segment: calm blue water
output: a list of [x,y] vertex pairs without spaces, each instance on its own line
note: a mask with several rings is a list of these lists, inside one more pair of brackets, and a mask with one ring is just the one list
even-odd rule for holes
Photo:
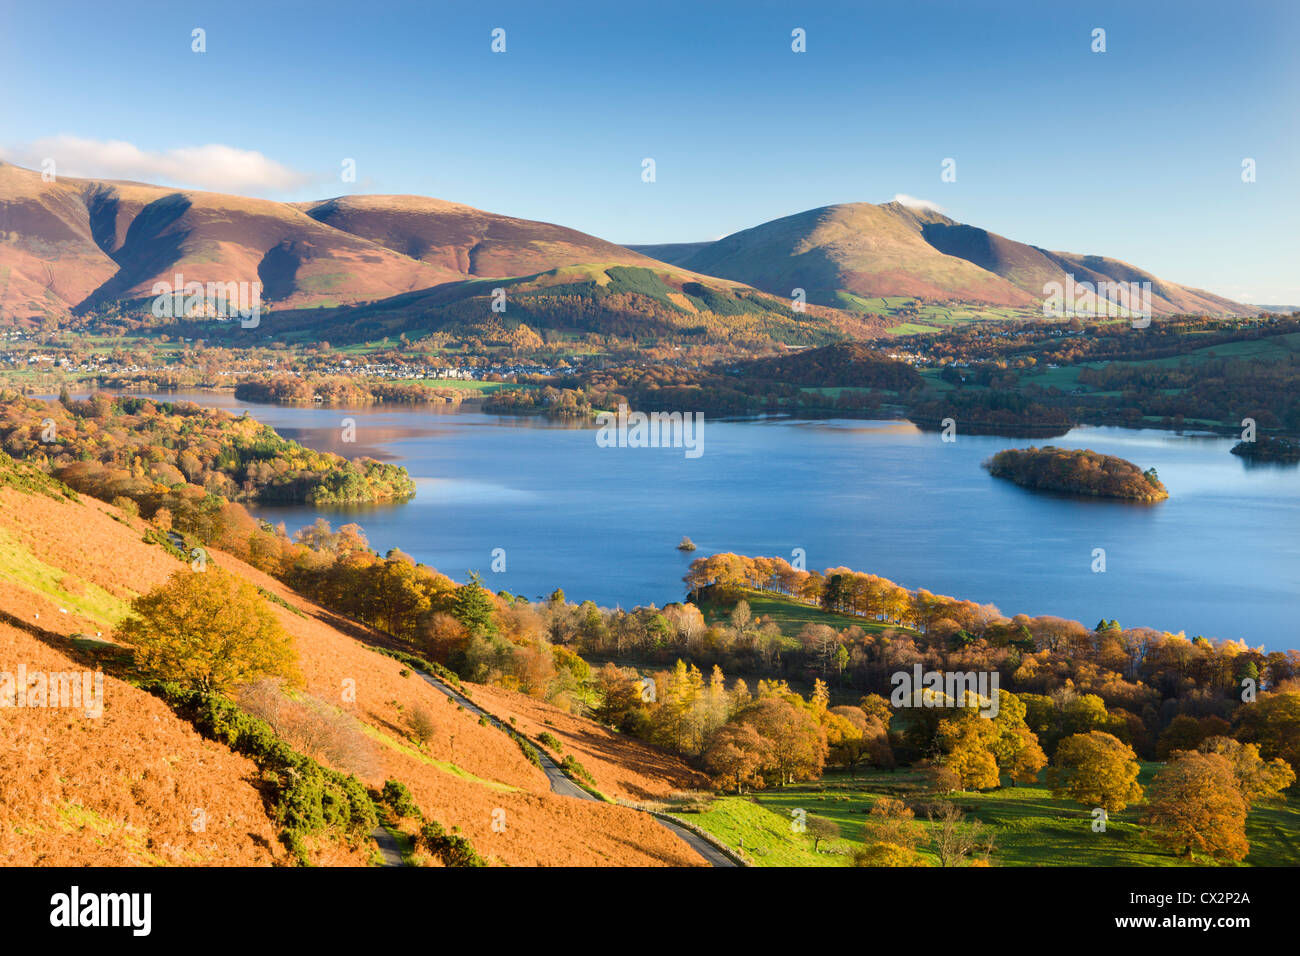
[[[458,579],[477,569],[490,587],[535,598],[561,586],[570,599],[591,599],[606,606],[669,602],[683,597],[681,578],[692,557],[674,549],[683,534],[697,542],[696,556],[722,551],[790,557],[793,548],[804,548],[810,569],[842,566],[883,575],[903,585],[995,604],[1005,613],[1054,614],[1093,624],[1101,617],[1195,635],[1241,638],[1272,650],[1299,646],[1295,613],[1300,585],[1300,473],[1294,467],[1252,466],[1228,453],[1232,440],[1110,428],[1079,428],[1049,444],[1090,448],[1156,467],[1172,498],[1154,506],[1039,494],[990,477],[980,463],[1001,448],[1027,446],[1024,440],[960,435],[954,444],[900,422],[774,420],[706,423],[703,456],[688,460],[681,449],[598,448],[594,428],[573,428],[537,420],[462,412],[278,407],[237,402],[229,395],[158,396],[248,411],[284,434],[316,448],[401,462],[418,482],[417,498],[407,504],[338,511],[306,507],[254,509],[256,514],[295,530],[321,514],[334,524],[359,521],[377,551],[396,547]],[[356,443],[341,442],[341,421],[349,416],[356,421]],[[506,572],[490,572],[494,548],[506,549]],[[1092,573],[1093,548],[1105,548],[1107,571]]]

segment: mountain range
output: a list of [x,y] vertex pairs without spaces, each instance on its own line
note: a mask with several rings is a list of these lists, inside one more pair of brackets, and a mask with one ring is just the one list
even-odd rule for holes
[[1158,314],[1197,312],[1236,314],[1254,313],[1254,308],[1208,292],[1166,281],[1127,263],[1103,256],[1056,252],[1012,240],[978,227],[960,223],[934,210],[893,201],[879,205],[854,203],[825,206],[767,222],[712,242],[629,246],[639,252],[700,273],[733,279],[772,293],[790,295],[792,288],[803,288],[810,302],[857,310],[870,308],[869,299],[896,296],[1032,308],[1042,304],[1047,283],[1064,282],[1071,273],[1076,282],[1151,282],[1154,311]]
[[[623,246],[564,226],[505,216],[442,200],[416,196],[358,195],[297,204],[122,181],[63,178],[48,182],[38,172],[0,162],[0,319],[55,320],[123,304],[140,306],[159,282],[261,282],[263,299],[286,319],[311,309],[313,319],[297,318],[296,327],[338,338],[324,321],[343,324],[356,335],[402,331],[423,332],[468,323],[509,331],[519,326],[632,336],[764,337],[793,344],[816,344],[881,332],[888,297],[1030,309],[1042,302],[1044,284],[1073,274],[1077,281],[1151,281],[1154,311],[1247,314],[1251,307],[1164,280],[1115,259],[1051,252],[897,202],[826,206],[762,224],[713,242]],[[494,314],[490,304],[494,289],[507,290],[510,319]],[[795,288],[804,288],[809,308],[799,309],[790,299]]]

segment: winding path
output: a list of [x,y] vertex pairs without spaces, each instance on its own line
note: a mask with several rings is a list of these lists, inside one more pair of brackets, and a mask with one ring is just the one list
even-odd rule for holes
[[[713,867],[737,867],[736,863],[704,838],[679,825],[655,816],[656,821],[685,842]],[[571,798],[603,802],[570,779],[544,750],[535,747],[541,762],[542,769],[548,778],[552,792]],[[458,691],[424,672],[415,671],[432,686],[473,714],[484,717],[496,727],[503,730],[509,730],[493,715],[483,710]]]

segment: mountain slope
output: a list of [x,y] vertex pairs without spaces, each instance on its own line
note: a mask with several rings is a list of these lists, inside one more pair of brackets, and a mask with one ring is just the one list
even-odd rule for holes
[[25,317],[83,312],[119,301],[140,302],[151,296],[154,282],[172,283],[178,273],[188,282],[262,282],[262,299],[283,308],[334,306],[371,302],[468,278],[531,275],[558,268],[593,262],[663,268],[661,264],[623,247],[562,226],[511,218],[440,200],[411,196],[354,196],[296,204],[133,183],[64,178],[46,183],[38,172],[0,162],[0,316]]
[[712,244],[712,240],[697,242],[673,243],[640,245],[636,244],[630,244],[625,247],[662,262],[680,266],[692,256],[704,248]]
[[409,258],[429,264],[462,277],[502,277],[537,274],[560,266],[584,263],[606,263],[655,267],[658,263],[624,247],[563,226],[503,216],[459,204],[422,196],[356,195],[296,205],[312,218],[339,230],[373,242]]
[[955,297],[1005,306],[1031,306],[1032,298],[1016,285],[963,259],[941,253],[926,242],[914,219],[889,206],[855,203],[810,210],[756,226],[714,242],[684,259],[683,267],[740,281],[774,293],[789,296],[794,288],[804,288],[809,301],[826,305],[845,305],[844,292],[865,298],[898,295],[931,298]]
[[[129,315],[157,325],[149,313],[155,283],[250,283],[261,283],[261,300],[275,309],[262,317],[255,335],[201,313],[179,324],[201,338],[229,337],[233,346],[284,334],[334,342],[442,330],[514,345],[540,345],[537,330],[644,339],[676,338],[809,344],[869,333],[863,321],[818,310],[798,314],[784,297],[773,298],[734,281],[700,275],[563,226],[508,217],[437,199],[414,196],[350,196],[295,204],[130,183],[72,179],[46,183],[36,171],[0,164],[0,318],[45,322],[120,306]],[[507,315],[492,300],[499,287],[509,296]]]
[[1073,274],[1076,282],[1152,282],[1153,311],[1160,314],[1201,311],[1250,315],[1252,308],[1207,292],[1167,282],[1129,264],[1104,257],[1047,251],[956,221],[937,212],[892,202],[879,205],[856,203],[827,206],[774,220],[710,243],[630,247],[667,258],[684,268],[740,281],[779,295],[789,295],[794,287],[804,288],[811,303],[866,308],[858,299],[895,296],[982,303],[993,306],[1037,308],[1044,300],[1044,286]]
[[[262,334],[289,342],[329,341],[333,345],[406,336],[412,340],[440,331],[488,345],[533,348],[542,343],[540,332],[602,340],[617,337],[644,344],[721,342],[770,348],[773,342],[795,345],[814,345],[880,334],[881,326],[853,313],[814,305],[797,312],[786,299],[766,294],[739,283],[702,276],[654,261],[650,267],[595,263],[568,266],[529,276],[464,280],[355,307],[279,311],[263,324]],[[177,326],[178,334],[213,335],[212,323]],[[224,330],[233,342],[240,330]]]
[[59,312],[82,311],[119,300],[140,300],[151,296],[154,282],[173,283],[177,273],[187,282],[262,282],[264,300],[296,305],[368,301],[458,278],[457,274],[426,263],[418,263],[371,242],[321,224],[297,208],[272,201],[131,183],[70,179],[45,184],[36,172],[0,163],[0,230],[8,239],[0,248],[0,267],[8,281],[0,285],[0,314],[21,316],[30,310]]

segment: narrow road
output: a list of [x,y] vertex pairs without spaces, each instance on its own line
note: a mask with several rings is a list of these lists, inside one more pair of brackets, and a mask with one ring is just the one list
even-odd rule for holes
[[736,862],[725,855],[709,842],[690,830],[676,823],[655,817],[656,821],[678,836],[700,854],[711,866],[720,868],[737,867]]
[[[722,853],[707,840],[679,825],[654,817],[656,821],[685,842],[713,867],[737,867],[736,863]],[[541,748],[534,747],[541,760],[542,768],[548,778],[552,792],[572,798],[603,802],[571,780]],[[416,672],[433,687],[458,703],[468,711],[478,716],[485,716],[496,728],[508,729],[493,716],[482,710],[466,697],[447,685],[429,675],[417,670]]]
[[[547,775],[551,789],[554,793],[575,798],[595,801],[597,798],[573,782],[543,750],[535,747],[541,762],[542,769]],[[477,716],[485,716],[493,726],[503,730],[509,730],[492,715],[487,713],[477,706],[469,699],[449,686],[422,672],[416,671],[432,686],[461,705],[467,711]]]
[[374,828],[370,834],[377,846],[382,860],[381,866],[390,867],[395,866],[400,867],[406,865],[403,859],[399,845],[395,837],[384,826],[380,825]]

